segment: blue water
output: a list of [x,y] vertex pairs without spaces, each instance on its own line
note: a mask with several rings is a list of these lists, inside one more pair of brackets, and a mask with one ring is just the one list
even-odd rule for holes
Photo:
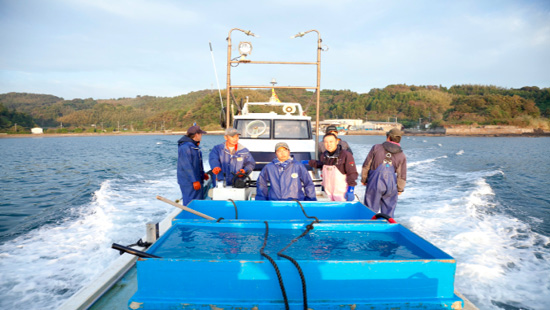
[[[55,309],[117,257],[118,253],[110,248],[111,243],[131,244],[145,235],[145,223],[159,221],[174,208],[155,199],[157,194],[176,200],[180,194],[176,182],[177,136],[107,136],[103,137],[10,138],[0,140],[0,309]],[[456,287],[481,309],[546,309],[550,301],[550,182],[546,181],[550,173],[550,138],[408,137],[401,142],[408,157],[408,180],[405,193],[400,196],[395,219],[457,259]],[[384,140],[379,136],[346,136],[358,164],[362,163],[372,145]],[[203,143],[204,158],[214,145],[222,141],[223,137],[205,135]],[[359,185],[355,192],[362,194],[365,188]]]
[[[400,233],[390,232],[357,231],[351,232],[335,231],[315,229],[293,243],[283,253],[297,260],[395,260],[430,259],[434,257],[402,237]],[[194,227],[182,226],[166,236],[162,245],[158,247],[152,254],[165,258],[206,259],[226,260],[230,259],[239,260],[262,260],[259,250],[262,246],[265,238],[265,230],[256,228],[240,228]],[[264,252],[278,260],[277,253],[288,245],[301,234],[302,230],[292,229],[269,229],[266,245]]]

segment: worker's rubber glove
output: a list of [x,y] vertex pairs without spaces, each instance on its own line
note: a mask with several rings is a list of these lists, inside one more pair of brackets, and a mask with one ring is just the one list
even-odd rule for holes
[[201,188],[201,183],[198,181],[194,182],[193,181],[193,186],[194,190],[200,190]]
[[354,186],[349,186],[347,191],[345,195],[346,200],[349,201],[353,201],[355,199],[354,192]]
[[216,167],[212,169],[212,172],[216,175],[217,175],[221,172],[221,168],[220,167]]
[[207,180],[209,180],[210,177],[209,176],[207,173],[204,173],[204,178],[202,179]]
[[308,165],[309,163],[309,161],[307,160],[301,160],[301,163],[304,165]]
[[236,175],[241,178],[245,176],[246,175],[246,171],[244,169],[240,169],[237,173]]

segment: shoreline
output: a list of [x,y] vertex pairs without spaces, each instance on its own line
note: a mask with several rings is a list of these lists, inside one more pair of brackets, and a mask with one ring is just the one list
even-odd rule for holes
[[[90,137],[113,136],[126,136],[149,135],[185,135],[186,131],[176,132],[123,132],[101,133],[66,133],[58,134],[54,133],[46,134],[12,134],[0,133],[0,139],[5,138],[33,138],[66,137]],[[455,133],[451,134],[439,132],[420,131],[412,132],[404,131],[404,136],[423,136],[446,137],[550,137],[550,132],[535,132],[513,133],[496,133],[492,132],[471,134],[463,133]],[[354,131],[341,136],[383,136],[387,133],[383,131]],[[225,131],[219,130],[214,131],[208,131],[208,135],[223,135]]]

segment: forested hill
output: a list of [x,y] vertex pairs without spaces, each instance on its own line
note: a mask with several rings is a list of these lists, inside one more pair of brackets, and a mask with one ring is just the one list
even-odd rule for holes
[[[321,90],[321,118],[357,118],[384,121],[397,119],[407,127],[416,125],[420,122],[430,122],[434,126],[449,124],[500,124],[524,126],[547,129],[550,112],[550,88],[526,87],[518,89],[507,89],[494,86],[468,85],[453,86],[449,88],[434,86],[389,85],[383,89],[372,89],[369,93],[361,94],[347,90]],[[159,130],[164,129],[183,130],[195,122],[208,129],[220,129],[220,104],[218,91],[204,90],[175,97],[161,97],[143,96],[105,100],[92,98],[67,100],[51,95],[20,93],[0,94],[0,131],[14,131],[14,124],[19,123],[19,131],[36,125],[41,127],[68,130],[92,131],[103,130]],[[305,90],[281,89],[276,91],[281,101],[302,103],[307,113],[311,116],[315,115],[315,94]],[[235,100],[239,101],[248,95],[250,101],[268,101],[272,90],[249,90],[243,89],[234,91]]]

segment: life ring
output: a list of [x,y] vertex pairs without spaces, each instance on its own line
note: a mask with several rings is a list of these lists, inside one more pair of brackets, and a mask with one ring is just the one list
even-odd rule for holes
[[263,134],[267,129],[267,125],[264,121],[260,120],[255,120],[251,122],[246,126],[246,133],[251,136],[253,137],[257,137]]
[[377,219],[382,218],[386,219],[389,223],[396,224],[397,222],[392,218],[389,215],[381,213],[377,213],[370,219],[373,220]]
[[293,105],[288,105],[288,104],[283,106],[283,112],[289,114],[291,114],[295,112],[296,111],[296,107]]

